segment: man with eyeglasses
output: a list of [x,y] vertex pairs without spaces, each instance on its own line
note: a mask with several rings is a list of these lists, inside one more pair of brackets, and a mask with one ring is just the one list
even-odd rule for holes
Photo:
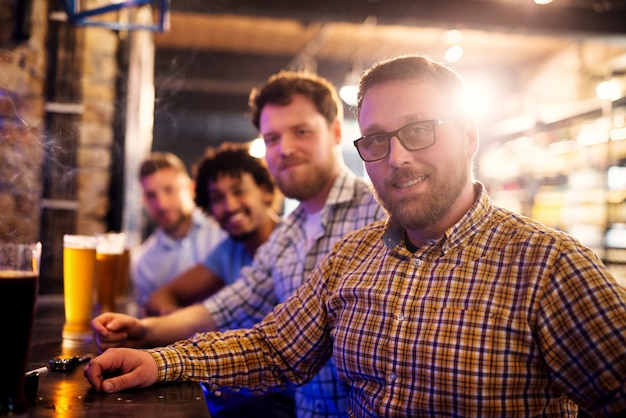
[[[240,386],[261,391],[305,383],[332,356],[342,381],[349,387],[348,416],[577,417],[580,407],[595,416],[626,416],[626,294],[596,255],[574,238],[495,205],[489,199],[482,184],[473,178],[472,164],[479,142],[474,122],[460,99],[464,84],[454,71],[423,56],[407,56],[380,62],[365,73],[360,84],[358,119],[363,137],[356,142],[376,194],[390,215],[389,220],[376,222],[344,237],[292,297],[277,307],[262,322],[248,330],[202,334],[164,348],[144,351],[126,350],[107,351],[88,365],[84,373],[97,391],[111,392],[171,380],[205,380],[216,386]],[[112,371],[123,376],[103,378]]]

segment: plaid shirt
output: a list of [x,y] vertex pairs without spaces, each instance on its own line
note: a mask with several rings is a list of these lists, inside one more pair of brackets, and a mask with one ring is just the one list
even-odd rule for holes
[[622,416],[626,410],[626,294],[593,252],[571,237],[506,210],[493,207],[481,184],[475,186],[479,197],[471,210],[438,240],[424,245],[413,254],[405,248],[402,231],[391,222],[377,222],[342,239],[296,294],[251,330],[230,331],[222,334],[196,334],[192,344],[185,342],[152,353],[159,366],[159,379],[206,379],[214,385],[244,386],[263,391],[270,387],[304,383],[332,354],[340,377],[351,388],[348,403],[349,416],[508,416],[576,417],[577,404],[593,414]]
[[[252,266],[243,269],[239,280],[205,302],[207,308],[221,329],[247,328],[262,320],[279,303],[284,301],[302,284],[304,280],[341,237],[368,224],[386,217],[383,210],[373,197],[368,185],[346,169],[341,172],[334,183],[321,214],[323,233],[306,253],[304,226],[307,215],[302,207],[298,207],[279,225],[266,244],[257,249]],[[296,406],[299,417],[338,417],[346,415],[346,392],[338,380],[334,366],[331,361],[308,385],[296,391]]]

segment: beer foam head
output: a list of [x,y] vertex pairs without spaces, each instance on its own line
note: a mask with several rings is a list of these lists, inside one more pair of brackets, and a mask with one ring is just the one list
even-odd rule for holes
[[63,239],[64,247],[68,248],[89,249],[96,249],[96,237],[87,235],[78,235],[64,234]]
[[103,254],[121,254],[124,252],[126,240],[126,237],[124,233],[108,233],[104,234],[96,234],[96,238],[97,252]]

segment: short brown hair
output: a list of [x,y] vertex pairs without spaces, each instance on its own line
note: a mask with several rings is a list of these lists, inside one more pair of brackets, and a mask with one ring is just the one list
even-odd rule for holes
[[375,64],[363,74],[359,86],[357,109],[359,115],[363,102],[364,95],[370,90],[378,85],[391,81],[425,81],[434,84],[449,95],[455,112],[463,114],[462,104],[463,94],[465,87],[462,78],[452,69],[424,55],[406,55],[391,59],[385,59]]
[[326,79],[313,73],[297,72],[284,70],[270,77],[265,85],[260,89],[252,89],[248,103],[252,113],[252,122],[256,128],[260,129],[260,115],[264,105],[271,104],[284,106],[289,104],[295,94],[303,95],[313,103],[319,113],[325,118],[329,125],[336,119],[343,120],[343,106],[332,83]]
[[189,178],[189,172],[185,164],[174,154],[170,152],[153,152],[140,164],[138,176],[140,180],[162,169],[171,168],[176,172]]

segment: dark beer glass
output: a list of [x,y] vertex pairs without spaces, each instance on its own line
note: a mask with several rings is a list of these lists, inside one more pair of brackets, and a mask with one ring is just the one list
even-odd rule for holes
[[24,391],[25,375],[27,369],[28,355],[35,309],[41,252],[41,244],[24,244],[0,243],[0,317],[4,320],[3,340],[0,346],[0,358],[4,360],[0,374],[0,416],[17,416],[27,413],[27,403]]

